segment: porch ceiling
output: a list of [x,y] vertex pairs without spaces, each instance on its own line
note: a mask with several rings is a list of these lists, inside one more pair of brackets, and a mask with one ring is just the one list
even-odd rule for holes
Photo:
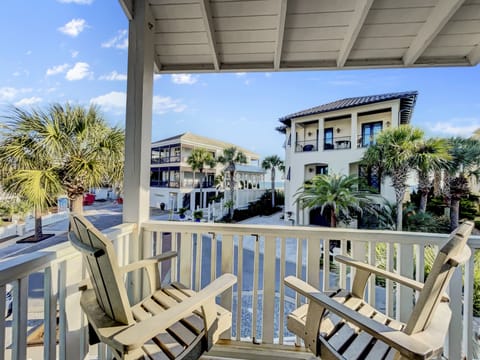
[[[444,66],[477,65],[480,61],[480,0],[308,0],[145,0],[149,2],[154,24],[155,63],[158,72],[264,71],[315,69]],[[132,0],[119,0],[128,18],[132,17]]]

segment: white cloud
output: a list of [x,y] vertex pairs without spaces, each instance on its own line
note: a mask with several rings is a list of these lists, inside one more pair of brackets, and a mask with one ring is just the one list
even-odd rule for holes
[[127,49],[128,47],[128,31],[126,30],[119,30],[116,36],[109,40],[101,44],[102,47],[107,48]]
[[51,68],[47,69],[46,74],[46,76],[49,76],[58,74],[63,73],[68,69],[69,65],[67,64],[64,64],[60,65],[54,66]]
[[[126,106],[126,93],[124,92],[113,91],[111,92],[91,99],[90,102],[99,105],[104,111],[112,111],[118,113],[124,113]],[[182,112],[188,107],[179,100],[173,99],[171,97],[153,96],[153,113],[158,114],[164,114],[170,112]]]
[[16,96],[23,93],[27,93],[32,91],[32,89],[26,88],[21,88],[19,89],[11,87],[0,87],[0,101],[9,101],[13,100]]
[[67,23],[63,26],[57,29],[61,32],[72,37],[76,37],[77,36],[85,29],[86,25],[86,21],[83,19],[72,19],[71,21]]
[[164,114],[170,112],[178,112],[176,113],[183,112],[187,108],[185,104],[182,104],[180,100],[172,99],[171,97],[153,96],[153,112],[157,114]]
[[158,80],[162,78],[162,75],[160,74],[154,74],[154,81]]
[[191,85],[197,82],[198,79],[190,74],[172,74],[172,82],[176,84],[186,84]]
[[112,71],[111,73],[103,75],[98,78],[101,80],[107,80],[112,81],[116,80],[123,81],[127,80],[127,75],[125,74],[121,74],[116,71]]
[[103,110],[108,111],[120,112],[124,112],[126,107],[126,92],[121,92],[114,91],[91,99],[90,102],[101,106]]
[[57,0],[58,2],[63,3],[71,3],[83,5],[88,5],[92,4],[94,0]]
[[433,125],[429,126],[429,130],[433,132],[447,135],[452,136],[459,136],[468,137],[472,135],[474,131],[480,128],[480,118],[454,118],[448,121],[434,123]]
[[70,81],[85,79],[84,78],[92,75],[89,64],[84,62],[77,62],[72,68],[67,71],[65,78]]
[[25,98],[24,98],[14,103],[15,106],[19,107],[26,106],[30,106],[40,102],[43,100],[42,98],[34,96],[35,97]]
[[238,72],[234,74],[238,77],[241,77],[246,76],[247,73],[245,72]]
[[71,54],[72,58],[76,58],[79,54],[79,51],[73,50],[72,49]]

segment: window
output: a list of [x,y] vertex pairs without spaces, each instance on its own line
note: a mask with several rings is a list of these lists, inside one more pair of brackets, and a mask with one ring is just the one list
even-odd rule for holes
[[333,137],[333,128],[325,128],[324,131],[324,150],[329,150],[334,148]]
[[315,167],[315,175],[321,175],[319,174],[328,175],[328,165],[320,165]]
[[379,122],[375,122],[362,124],[362,135],[361,146],[363,147],[367,147],[375,143],[375,139],[378,134],[382,131],[382,123],[381,121]]
[[291,132],[288,137],[287,145],[290,146],[291,144]]
[[291,169],[289,166],[286,178],[286,180],[290,180],[291,174]]
[[368,167],[364,165],[359,165],[359,179],[360,177],[359,190],[364,191],[368,190],[376,193],[380,193],[381,188],[381,184],[379,171],[378,167]]

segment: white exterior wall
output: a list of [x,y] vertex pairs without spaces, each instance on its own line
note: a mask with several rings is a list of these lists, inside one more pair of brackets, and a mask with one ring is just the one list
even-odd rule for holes
[[[329,174],[358,174],[358,164],[367,148],[357,147],[357,141],[362,132],[362,124],[367,123],[383,121],[383,129],[390,127],[397,127],[399,123],[399,100],[394,100],[347,109],[297,118],[291,120],[291,128],[286,128],[285,156],[286,174],[290,168],[290,180],[285,179],[285,212],[292,212],[292,218],[295,219],[295,224],[308,224],[308,212],[299,211],[295,202],[295,194],[305,181],[315,175],[315,170],[309,172],[309,167],[313,168],[318,165],[327,165]],[[324,128],[334,128],[333,134],[334,138],[342,139],[350,137],[351,148],[337,148],[333,150],[323,150]],[[298,143],[303,144],[314,143],[317,128],[315,123],[302,125],[306,122],[318,122],[318,151],[295,151],[301,150],[301,146],[296,146],[297,142],[294,135],[298,134]],[[391,202],[395,202],[395,194],[389,178],[381,183],[381,195]],[[387,111],[377,114],[361,115],[363,113],[383,109]],[[334,117],[343,117],[338,120],[324,120]],[[291,144],[288,146],[288,139],[291,133]]]

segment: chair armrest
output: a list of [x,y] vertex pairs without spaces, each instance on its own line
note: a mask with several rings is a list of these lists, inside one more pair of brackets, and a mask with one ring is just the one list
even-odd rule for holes
[[148,267],[153,264],[154,265],[162,261],[168,260],[172,258],[177,256],[177,252],[175,251],[168,251],[170,252],[163,253],[159,255],[140,260],[130,264],[128,264],[122,267],[120,267],[120,271],[124,274],[141,268],[145,268]]
[[167,260],[177,256],[177,251],[169,251],[156,256],[140,260],[122,267],[120,269],[122,275],[143,268],[146,270],[149,278],[150,289],[157,289],[160,285],[160,280],[157,266],[159,262]]
[[236,283],[236,277],[232,274],[224,274],[193,296],[179,303],[173,307],[152,317],[135,324],[127,329],[114,336],[112,340],[116,343],[116,347],[124,350],[122,351],[131,351],[141,346],[147,341],[159,333],[165,330],[176,322],[185,317],[200,307],[205,303],[209,301],[214,301],[215,297],[225,291]]
[[[415,290],[419,291],[423,291],[424,284],[396,273],[390,272],[360,261],[342,255],[338,255],[334,257],[337,261],[356,268],[372,273],[377,274],[403,285]],[[450,300],[447,294],[442,295],[442,301],[447,302]]]
[[434,355],[441,347],[443,343],[443,338],[438,341],[441,345],[432,347],[425,343],[422,337],[423,332],[418,333],[413,336],[410,336],[400,331],[393,329],[370,318],[364,316],[331,298],[303,281],[293,276],[290,276],[284,279],[285,284],[307,298],[357,326],[374,337],[381,340],[398,351],[409,359],[427,359]]

